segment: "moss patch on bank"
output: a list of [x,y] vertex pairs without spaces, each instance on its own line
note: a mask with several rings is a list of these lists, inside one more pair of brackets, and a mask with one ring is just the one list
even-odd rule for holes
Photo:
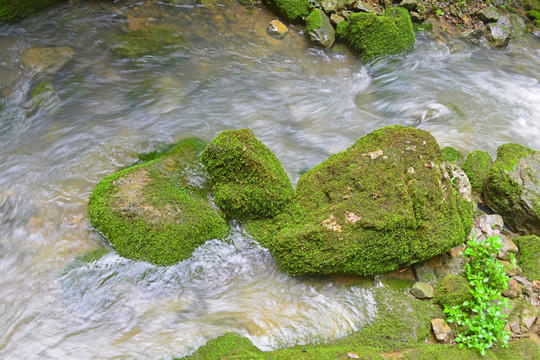
[[42,9],[56,5],[60,3],[65,2],[65,0],[0,0],[0,23],[14,22],[30,15]]
[[207,143],[197,139],[185,139],[152,161],[125,169],[106,177],[97,184],[90,197],[88,212],[92,225],[106,236],[121,256],[135,260],[143,260],[159,265],[170,265],[190,257],[193,250],[207,240],[225,237],[228,231],[228,225],[217,209],[212,206],[208,199],[209,186],[206,173],[197,160],[199,154]]
[[292,199],[294,191],[291,183],[281,164],[275,155],[255,137],[251,130],[247,129],[240,130],[229,130],[221,132],[208,146],[201,155],[200,159],[208,171],[212,179],[215,198],[216,203],[224,210],[229,218],[245,220],[272,218],[278,214],[289,204]]
[[533,235],[528,236],[516,237],[512,239],[518,247],[519,251],[517,258],[519,267],[523,270],[523,274],[530,280],[540,280],[540,237]]
[[303,22],[306,16],[308,16],[311,5],[310,0],[264,0],[265,3],[273,9],[281,16],[287,21],[293,23],[299,23]]

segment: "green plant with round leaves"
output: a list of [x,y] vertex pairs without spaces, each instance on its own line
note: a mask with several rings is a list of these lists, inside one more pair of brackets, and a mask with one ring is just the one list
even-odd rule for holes
[[447,321],[457,324],[458,335],[455,340],[459,343],[461,347],[465,346],[478,349],[482,355],[486,355],[486,350],[496,344],[507,348],[511,332],[504,330],[507,319],[507,315],[503,313],[503,307],[509,308],[508,299],[502,297],[502,291],[508,287],[509,278],[505,274],[503,265],[496,261],[496,255],[502,246],[502,241],[497,235],[482,241],[472,240],[468,242],[468,247],[462,255],[470,259],[464,268],[464,272],[470,286],[473,301],[464,301],[463,304],[443,309],[448,315]]

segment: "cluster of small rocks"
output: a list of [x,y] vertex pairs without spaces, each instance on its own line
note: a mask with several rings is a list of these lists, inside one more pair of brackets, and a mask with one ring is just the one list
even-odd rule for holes
[[[512,241],[512,237],[517,236],[504,227],[503,218],[497,214],[481,214],[475,218],[474,225],[470,236],[480,241],[492,236],[499,236],[502,240],[502,247],[497,255],[497,259],[504,267],[506,273],[509,277],[508,288],[502,292],[504,296],[510,299],[510,307],[507,311],[508,319],[506,330],[511,331],[514,338],[529,337],[540,340],[540,280],[528,280],[514,260],[519,251],[518,246]],[[439,279],[451,274],[458,275],[462,272],[466,259],[461,256],[467,245],[463,244],[452,249],[447,253],[425,262],[414,264],[413,269],[416,281],[409,292],[418,299],[429,300],[434,297],[434,287]],[[438,342],[450,343],[454,340],[452,328],[441,318],[431,320],[433,333]]]

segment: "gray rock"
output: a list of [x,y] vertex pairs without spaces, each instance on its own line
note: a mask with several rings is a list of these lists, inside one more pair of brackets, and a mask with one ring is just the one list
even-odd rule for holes
[[68,46],[59,46],[61,47],[32,48],[25,51],[21,56],[21,60],[25,68],[37,73],[48,73],[52,74],[55,73],[70,60],[72,59],[74,53],[72,48]]
[[518,266],[514,266],[511,262],[503,260],[498,260],[498,262],[502,264],[506,275],[510,277],[519,276],[517,275],[522,275],[522,271],[520,267]]
[[444,319],[438,318],[436,319],[432,319],[431,322],[433,332],[436,338],[439,342],[446,343],[450,342],[452,338],[452,331],[450,327],[445,323]]
[[326,14],[320,9],[316,9],[312,11],[320,12],[319,13],[322,19],[322,26],[309,30],[308,33],[310,38],[313,42],[326,48],[330,48],[333,44],[335,40],[335,32],[334,28],[330,22],[330,20]]
[[336,25],[342,21],[345,21],[345,18],[335,13],[330,15],[330,22],[335,25]]
[[326,13],[331,14],[336,12],[340,10],[344,10],[346,8],[346,4],[350,1],[344,0],[320,0],[320,4]]
[[421,282],[419,281],[414,284],[411,289],[411,294],[417,298],[422,299],[429,299],[433,298],[434,292],[434,291],[433,287],[429,284],[425,282]]
[[519,297],[522,293],[522,287],[515,279],[511,279],[508,283],[508,288],[504,290],[503,289],[502,295],[510,299],[515,299]]
[[357,1],[353,6],[352,9],[358,12],[372,13],[376,14],[376,12],[374,8],[370,5],[366,3],[361,1]]
[[434,270],[424,261],[414,264],[413,269],[415,274],[418,281],[433,284],[435,283],[437,279]]
[[410,11],[416,11],[419,5],[418,1],[416,0],[402,0],[399,4],[399,5],[397,6],[402,7]]
[[510,260],[512,256],[511,254],[517,254],[518,250],[518,248],[510,238],[502,234],[498,236],[501,238],[502,242],[502,246],[497,256],[499,259],[508,261]]
[[497,8],[493,6],[490,6],[486,8],[477,13],[478,18],[482,21],[486,23],[493,22],[497,22],[498,19],[499,21],[500,16],[499,12]]
[[475,219],[475,227],[481,230],[481,232],[485,234],[489,237],[496,235],[502,230],[504,226],[504,222],[502,216],[497,214],[483,214]]
[[511,30],[507,27],[498,23],[490,23],[486,28],[485,34],[491,45],[497,48],[502,48],[508,45],[511,35]]
[[442,257],[443,264],[440,266],[435,268],[435,272],[438,278],[441,278],[450,275],[459,275],[463,270],[464,264],[465,266],[466,260],[462,257],[454,257],[447,255]]
[[415,23],[421,23],[425,21],[426,19],[425,15],[423,14],[419,14],[418,12],[412,11],[409,14],[412,22]]

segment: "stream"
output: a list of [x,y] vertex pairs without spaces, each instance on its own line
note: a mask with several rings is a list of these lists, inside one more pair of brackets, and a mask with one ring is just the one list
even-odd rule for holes
[[[527,36],[501,51],[471,46],[462,39],[438,40],[428,33],[418,32],[414,50],[400,58],[388,58],[366,66],[341,44],[327,51],[312,46],[300,27],[291,26],[285,39],[272,38],[265,29],[275,16],[262,6],[247,7],[234,2],[206,7],[187,0],[172,4],[155,1],[75,1],[37,14],[18,23],[0,26],[0,210],[0,359],[166,359],[185,356],[219,335],[234,331],[249,338],[261,351],[338,338],[360,329],[378,315],[371,286],[350,285],[350,278],[289,277],[278,268],[270,254],[234,223],[227,239],[210,241],[198,248],[190,259],[166,268],[120,258],[91,226],[87,216],[88,197],[99,179],[136,161],[137,156],[190,136],[211,141],[221,130],[248,128],[277,155],[294,184],[301,174],[369,132],[387,125],[403,124],[429,131],[442,147],[450,145],[465,154],[476,149],[488,151],[494,158],[499,145],[513,141],[540,150],[540,40]],[[186,46],[165,55],[146,56],[134,61],[121,58],[111,50],[113,37],[141,24],[156,23],[172,25],[186,40]],[[56,72],[31,72],[22,65],[21,56],[29,48],[71,46],[74,57]],[[33,104],[32,91],[44,81],[52,83],[56,94],[44,107]],[[87,263],[75,260],[81,254],[104,246],[112,250],[98,260]]]

